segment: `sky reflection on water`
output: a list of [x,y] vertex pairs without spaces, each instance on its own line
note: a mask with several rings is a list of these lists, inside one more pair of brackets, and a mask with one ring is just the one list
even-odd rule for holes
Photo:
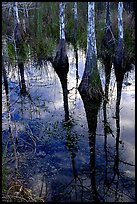
[[[90,165],[90,157],[89,136],[86,115],[82,100],[80,95],[76,88],[76,80],[75,61],[73,49],[69,47],[68,51],[70,70],[68,75],[69,105],[70,115],[73,121],[72,127],[68,129],[63,126],[64,115],[63,100],[61,85],[58,77],[50,64],[43,64],[43,68],[37,69],[31,61],[31,67],[26,65],[25,70],[25,79],[32,101],[28,98],[18,98],[18,94],[13,90],[10,95],[11,104],[18,100],[11,108],[12,124],[18,132],[20,142],[18,147],[19,155],[20,171],[26,180],[30,188],[37,194],[39,193],[41,188],[43,175],[45,175],[44,189],[47,184],[47,197],[48,201],[55,201],[59,199],[62,201],[92,201],[93,198],[89,191],[90,179],[89,173]],[[135,170],[134,166],[128,164],[135,164],[135,99],[135,79],[134,70],[130,70],[128,78],[132,84],[128,86],[123,85],[120,109],[120,140],[122,141],[119,145],[119,155],[121,163],[119,161],[119,167],[123,180],[119,180],[120,187],[118,188],[119,194],[118,198],[119,202],[124,201],[134,201],[134,188]],[[96,181],[98,190],[101,195],[105,194],[106,187],[103,183],[105,176],[105,167],[106,155],[104,149],[104,118],[102,106],[98,112],[97,118],[96,141],[95,146],[96,158]],[[109,91],[109,102],[107,105],[107,118],[116,138],[116,120],[112,117],[115,115],[116,91],[116,85],[113,67],[112,70]],[[107,149],[109,170],[108,179],[113,177],[113,166],[116,148],[116,139],[111,134],[107,134]],[[85,57],[82,51],[78,51],[79,63],[79,77],[78,84],[80,83],[85,65]],[[105,202],[115,201],[115,183],[112,184],[110,192],[104,196]],[[6,137],[7,123],[7,118],[3,116],[2,126],[4,141]],[[14,78],[12,78],[12,73],[10,73],[10,81],[16,83],[11,85],[17,85],[18,75],[14,72]],[[5,98],[5,94],[3,90],[3,102],[2,111],[3,115],[6,113]],[[71,189],[71,200],[68,194],[60,199],[59,193],[63,192],[68,193]],[[103,88],[104,86],[104,79],[103,68],[100,68],[100,72]],[[81,181],[84,188],[84,194],[82,199],[81,197],[82,193],[81,186]],[[36,146],[29,135],[31,134],[36,140]],[[130,192],[125,188],[126,182],[130,187]],[[77,181],[73,180],[75,173],[78,175]],[[14,167],[14,163],[10,163],[9,168]],[[70,183],[67,189],[64,187]],[[108,195],[111,191],[112,195]],[[28,140],[28,143],[24,143]],[[43,191],[43,196],[45,195]]]

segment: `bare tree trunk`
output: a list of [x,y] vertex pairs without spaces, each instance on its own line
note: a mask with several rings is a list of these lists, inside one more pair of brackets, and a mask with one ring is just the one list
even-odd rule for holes
[[22,44],[24,43],[22,37],[22,33],[20,23],[18,12],[18,8],[17,4],[18,6],[17,2],[15,2],[13,3],[14,19],[14,36],[15,44],[17,52],[18,67],[20,72],[21,80],[21,92],[22,94],[26,94],[26,87],[24,75],[24,65],[21,54],[22,52],[23,47]]
[[77,2],[74,2],[74,45],[76,43],[77,39]]
[[74,50],[76,61],[76,88],[77,90],[78,82],[78,77],[79,79],[78,70],[78,56],[77,41],[77,2],[74,2]]
[[124,65],[124,50],[123,33],[123,15],[122,17],[123,13],[123,2],[119,2],[118,5],[118,43],[117,48],[115,53],[114,64],[115,73],[116,77],[117,85],[117,103],[120,104],[121,92],[122,88],[122,84],[124,77],[124,75],[126,71]]
[[111,19],[110,14],[110,2],[106,2],[106,26],[109,26],[107,27],[111,26],[111,22],[110,17]]
[[87,51],[85,68],[81,83],[80,82],[79,89],[80,93],[87,94],[91,97],[93,97],[97,99],[99,99],[102,93],[102,88],[99,74],[97,66],[97,50],[96,46],[95,29],[95,15],[94,6],[94,2],[88,2],[88,26],[87,45]]
[[[124,58],[123,54],[124,50],[123,33],[123,15],[122,17],[123,13],[123,4],[124,3],[120,2],[118,4],[118,43],[115,55],[115,61],[114,59],[115,66],[123,66],[123,56]],[[119,68],[115,68],[117,69],[116,72],[116,78],[118,74],[118,72],[117,74],[118,69],[121,69]]]
[[105,31],[103,39],[101,45],[101,55],[100,53],[101,59],[105,67],[105,81],[106,79],[105,88],[105,98],[107,102],[108,100],[108,91],[110,78],[112,63],[112,59],[114,54],[115,44],[115,39],[113,33],[111,24],[110,7],[110,2],[106,2],[106,16]]
[[6,93],[7,103],[9,106],[9,97],[8,84],[7,74],[5,69],[3,55],[2,57],[2,71],[4,82],[5,91]]
[[122,65],[123,55],[124,49],[123,34],[123,2],[119,2],[118,5],[118,42],[117,51],[117,55],[116,57],[117,63]]
[[13,7],[14,21],[14,38],[16,43],[19,43],[17,42],[21,40],[21,35],[19,27],[20,22],[18,12],[18,8],[17,4],[18,6],[17,2],[15,2],[13,3]]
[[65,3],[64,2],[60,2],[60,39],[64,39],[65,41]]

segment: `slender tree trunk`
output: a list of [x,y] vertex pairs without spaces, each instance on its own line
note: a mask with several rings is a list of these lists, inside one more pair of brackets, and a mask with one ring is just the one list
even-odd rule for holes
[[123,2],[119,2],[118,5],[118,50],[117,48],[118,62],[120,64],[122,64],[123,56],[124,47],[123,36]]
[[110,2],[106,2],[106,25],[107,27],[111,26],[110,13]]
[[18,41],[22,40],[21,39],[21,34],[19,28],[20,20],[19,19],[18,10],[18,6],[17,2],[15,2],[13,3],[13,7],[14,21],[14,38],[17,45]]
[[64,2],[60,2],[60,39],[64,39],[65,41],[65,3]]
[[26,34],[26,6],[24,4],[23,8],[24,6],[23,10],[24,14],[23,12],[23,21],[22,19],[23,29]]
[[7,107],[9,104],[9,97],[8,84],[7,74],[5,69],[3,57],[2,58],[2,72],[4,81],[4,85],[6,94],[7,102]]
[[76,87],[77,89],[78,81],[78,77],[79,79],[78,72],[78,56],[77,41],[77,2],[74,2],[74,50],[76,61]]
[[120,70],[123,66],[124,49],[123,34],[123,15],[122,17],[123,13],[123,4],[124,3],[120,2],[118,4],[118,42],[116,51],[115,56],[114,63],[116,74],[116,79],[120,73],[121,75]]
[[24,75],[24,65],[21,54],[23,50],[22,51],[23,47],[22,44],[24,43],[22,38],[22,34],[21,31],[22,33],[20,26],[20,22],[18,12],[18,6],[17,2],[15,2],[13,3],[14,19],[14,36],[15,44],[17,52],[17,56],[18,66],[20,72],[21,80],[21,92],[22,94],[26,94],[26,87]]
[[105,81],[106,79],[105,88],[105,98],[108,102],[108,91],[110,79],[111,70],[112,64],[112,60],[115,48],[115,39],[113,34],[111,22],[110,7],[110,2],[106,2],[106,18],[105,27],[105,31],[101,46],[101,58],[105,68]]
[[74,45],[76,43],[77,39],[77,2],[74,2]]
[[124,75],[126,71],[124,65],[124,49],[123,32],[123,2],[119,2],[118,5],[118,42],[116,52],[115,51],[114,66],[115,72],[117,84],[117,104],[120,104],[121,93],[123,80],[124,79]]
[[68,98],[68,94],[67,83],[67,79],[63,80],[64,79],[60,78],[63,92],[63,97],[64,105],[65,117],[65,121],[69,121],[69,113]]

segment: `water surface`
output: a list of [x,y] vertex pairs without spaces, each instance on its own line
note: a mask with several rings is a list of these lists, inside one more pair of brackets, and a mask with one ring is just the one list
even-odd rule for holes
[[[72,125],[68,126],[64,126],[64,111],[62,90],[60,81],[51,64],[43,61],[40,66],[35,64],[33,60],[28,61],[25,65],[25,77],[27,89],[30,97],[24,97],[19,95],[18,77],[18,73],[12,66],[9,73],[10,105],[11,123],[14,139],[18,138],[18,143],[17,147],[19,164],[19,174],[18,178],[23,180],[30,189],[37,195],[41,195],[45,200],[58,202],[63,201],[72,202],[76,201],[83,202],[92,202],[97,198],[102,202],[135,202],[135,109],[135,74],[134,67],[125,78],[123,82],[122,93],[120,107],[119,123],[120,127],[120,134],[117,144],[117,128],[115,115],[116,109],[116,84],[113,66],[112,69],[109,90],[109,101],[106,105],[106,111],[107,123],[112,131],[105,135],[104,130],[104,121],[103,100],[97,113],[97,124],[95,140],[94,144],[90,145],[88,126],[84,104],[77,88],[81,80],[85,65],[85,55],[83,51],[78,50],[78,60],[79,78],[77,82],[76,73],[76,63],[75,56],[72,46],[68,47],[69,67],[68,79],[69,101],[69,109]],[[11,175],[14,174],[15,164],[8,132],[8,118],[5,92],[3,86],[2,93],[2,119],[3,149],[8,142],[8,165]],[[104,69],[102,64],[98,62],[103,89],[105,85]],[[92,150],[95,154],[95,162],[92,161]],[[91,178],[91,166],[94,173]],[[128,87],[126,81],[131,83]],[[118,171],[114,170],[116,166]],[[95,186],[96,191],[93,191]]]

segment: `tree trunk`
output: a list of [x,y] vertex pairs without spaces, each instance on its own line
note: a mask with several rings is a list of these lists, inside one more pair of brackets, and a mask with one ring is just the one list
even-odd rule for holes
[[78,81],[78,77],[79,79],[78,72],[78,56],[77,41],[77,2],[74,2],[74,50],[76,61],[76,87],[77,89]]
[[69,64],[67,54],[66,48],[65,31],[65,4],[64,2],[60,2],[60,15],[59,13],[60,21],[60,37],[59,44],[57,50],[56,55],[52,63],[53,66],[60,80],[62,86],[63,94],[64,105],[65,117],[65,121],[69,121],[69,116],[68,99],[67,81],[67,76],[69,69]]
[[2,55],[2,72],[4,81],[5,93],[6,91],[7,104],[9,103],[9,97],[8,84],[7,74],[5,69],[3,57]]
[[107,27],[111,26],[110,12],[110,2],[106,2],[106,25]]
[[112,58],[114,53],[115,45],[115,39],[113,33],[111,24],[110,11],[110,3],[108,2],[106,2],[106,16],[105,31],[103,39],[101,45],[101,53],[100,55],[103,63],[105,67],[106,78],[108,78],[110,74],[112,65]]
[[74,2],[74,46],[76,44],[77,38],[77,2]]
[[94,2],[88,2],[88,26],[87,45],[87,51],[85,68],[81,83],[80,82],[79,88],[78,88],[81,94],[87,94],[91,97],[98,99],[101,97],[102,93],[102,88],[99,74],[97,66],[97,51],[96,47],[95,28],[95,19]]
[[119,80],[119,78],[123,71],[122,68],[123,70],[123,65],[124,49],[123,34],[123,15],[122,17],[123,11],[123,4],[124,3],[120,2],[118,4],[118,41],[117,48],[115,53],[114,64],[115,68],[116,80]]
[[22,94],[26,94],[26,87],[24,73],[24,63],[22,62],[18,62],[18,65],[21,77],[21,92]]
[[124,47],[123,36],[123,4],[124,3],[120,2],[118,4],[118,44],[117,55],[118,59],[117,57],[117,62],[120,64],[122,64],[123,56]]
[[60,2],[60,39],[64,39],[65,41],[65,3],[64,2]]
[[17,2],[15,2],[13,3],[14,19],[14,36],[15,42],[17,53],[18,68],[19,68],[21,79],[21,92],[22,94],[26,94],[26,87],[24,75],[24,65],[21,54],[22,54],[23,51],[24,53],[23,43],[24,43],[23,41],[21,28],[18,12]]
[[19,43],[17,42],[21,40],[21,35],[19,27],[20,23],[18,12],[18,5],[17,7],[18,3],[16,2],[13,3],[13,7],[14,21],[14,38],[16,43]]

